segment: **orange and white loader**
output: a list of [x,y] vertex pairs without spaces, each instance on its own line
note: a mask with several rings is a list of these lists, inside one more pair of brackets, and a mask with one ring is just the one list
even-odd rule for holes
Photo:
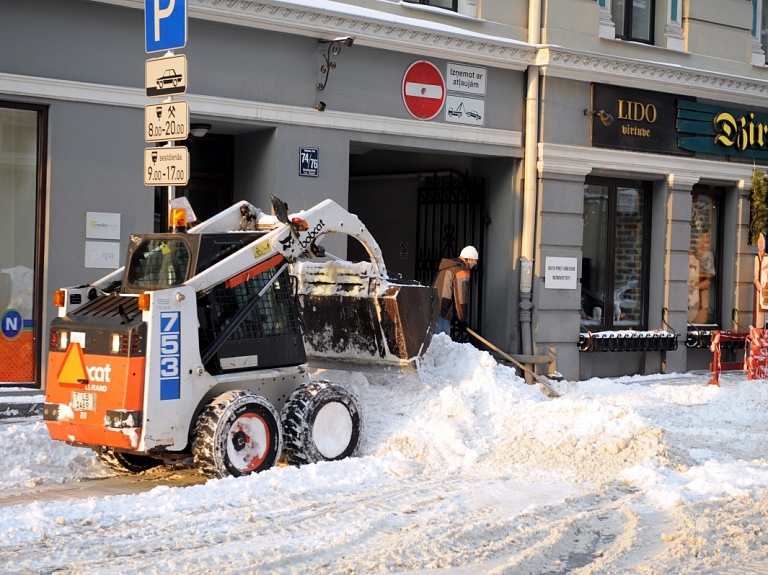
[[[305,211],[289,216],[286,203],[272,196],[274,215],[268,215],[243,201],[186,231],[185,208],[171,209],[173,233],[131,235],[125,266],[93,283],[57,290],[54,298],[60,315],[51,322],[44,420],[53,439],[93,449],[104,463],[120,471],[138,472],[171,460],[189,458],[207,477],[239,476],[267,469],[282,459],[293,464],[337,460],[357,453],[364,429],[362,407],[352,391],[335,382],[311,379],[311,362],[336,361],[341,363],[410,366],[426,351],[437,324],[437,297],[433,288],[389,278],[378,244],[357,217],[328,199]],[[355,237],[365,248],[371,261],[354,263],[329,259],[318,240],[332,232]]]

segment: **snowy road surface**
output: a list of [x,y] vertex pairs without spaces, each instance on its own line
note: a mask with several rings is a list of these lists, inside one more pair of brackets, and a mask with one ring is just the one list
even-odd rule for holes
[[[768,573],[768,382],[747,380],[743,374],[725,374],[722,387],[706,386],[709,374],[684,374],[558,383],[562,398],[548,399],[484,353],[437,336],[418,375],[325,372],[322,376],[350,385],[363,403],[366,428],[360,457],[334,463],[278,468],[247,478],[216,480],[186,487],[159,486],[145,493],[59,501],[45,501],[0,507],[0,571],[4,573],[268,573],[273,574],[415,572],[424,570],[455,574],[530,573],[633,574]],[[0,424],[0,493],[54,484],[93,483],[82,479],[112,475],[86,450],[51,441],[41,421]]]

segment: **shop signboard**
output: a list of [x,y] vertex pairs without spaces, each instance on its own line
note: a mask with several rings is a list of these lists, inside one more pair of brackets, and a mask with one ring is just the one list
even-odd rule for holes
[[681,101],[678,105],[678,130],[687,133],[678,138],[678,145],[682,148],[695,152],[728,156],[732,158],[743,158],[747,160],[768,160],[768,113],[755,109],[741,109],[722,104],[705,104],[693,101]]
[[677,110],[678,101],[683,99],[673,95],[606,85],[592,84],[592,109],[586,111],[591,118],[591,144],[596,147],[600,147],[671,154],[693,155],[688,151],[678,147]]

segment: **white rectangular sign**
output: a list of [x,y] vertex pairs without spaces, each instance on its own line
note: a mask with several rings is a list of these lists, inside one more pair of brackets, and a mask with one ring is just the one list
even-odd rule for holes
[[120,240],[120,213],[86,212],[86,238],[101,239]]
[[120,242],[109,242],[85,241],[85,268],[102,268],[115,269],[119,268],[119,262]]
[[447,64],[446,85],[447,91],[454,91],[463,92],[475,95],[485,95],[486,91],[487,69],[483,67],[472,66],[450,62]]
[[458,123],[468,125],[483,126],[485,114],[484,105],[484,100],[455,95],[449,94],[446,97],[445,110],[445,122]]
[[187,101],[173,101],[149,105],[145,107],[145,141],[150,142],[182,140],[188,138],[189,122],[189,110]]
[[145,148],[144,161],[144,185],[149,186],[163,186],[186,185],[189,178],[189,157],[188,148],[181,146],[175,147],[159,147]]
[[145,83],[146,95],[149,97],[161,97],[185,93],[187,88],[187,63],[185,55],[177,55],[147,60],[145,66]]
[[548,289],[576,289],[578,284],[577,277],[577,258],[553,257],[547,257],[545,260],[545,287]]

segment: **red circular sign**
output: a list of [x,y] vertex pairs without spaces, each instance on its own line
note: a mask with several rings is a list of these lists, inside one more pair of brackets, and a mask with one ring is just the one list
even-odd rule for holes
[[435,65],[427,61],[417,61],[410,65],[404,75],[402,88],[403,100],[406,108],[416,119],[427,120],[434,118],[442,108],[445,100],[445,83],[442,75]]

